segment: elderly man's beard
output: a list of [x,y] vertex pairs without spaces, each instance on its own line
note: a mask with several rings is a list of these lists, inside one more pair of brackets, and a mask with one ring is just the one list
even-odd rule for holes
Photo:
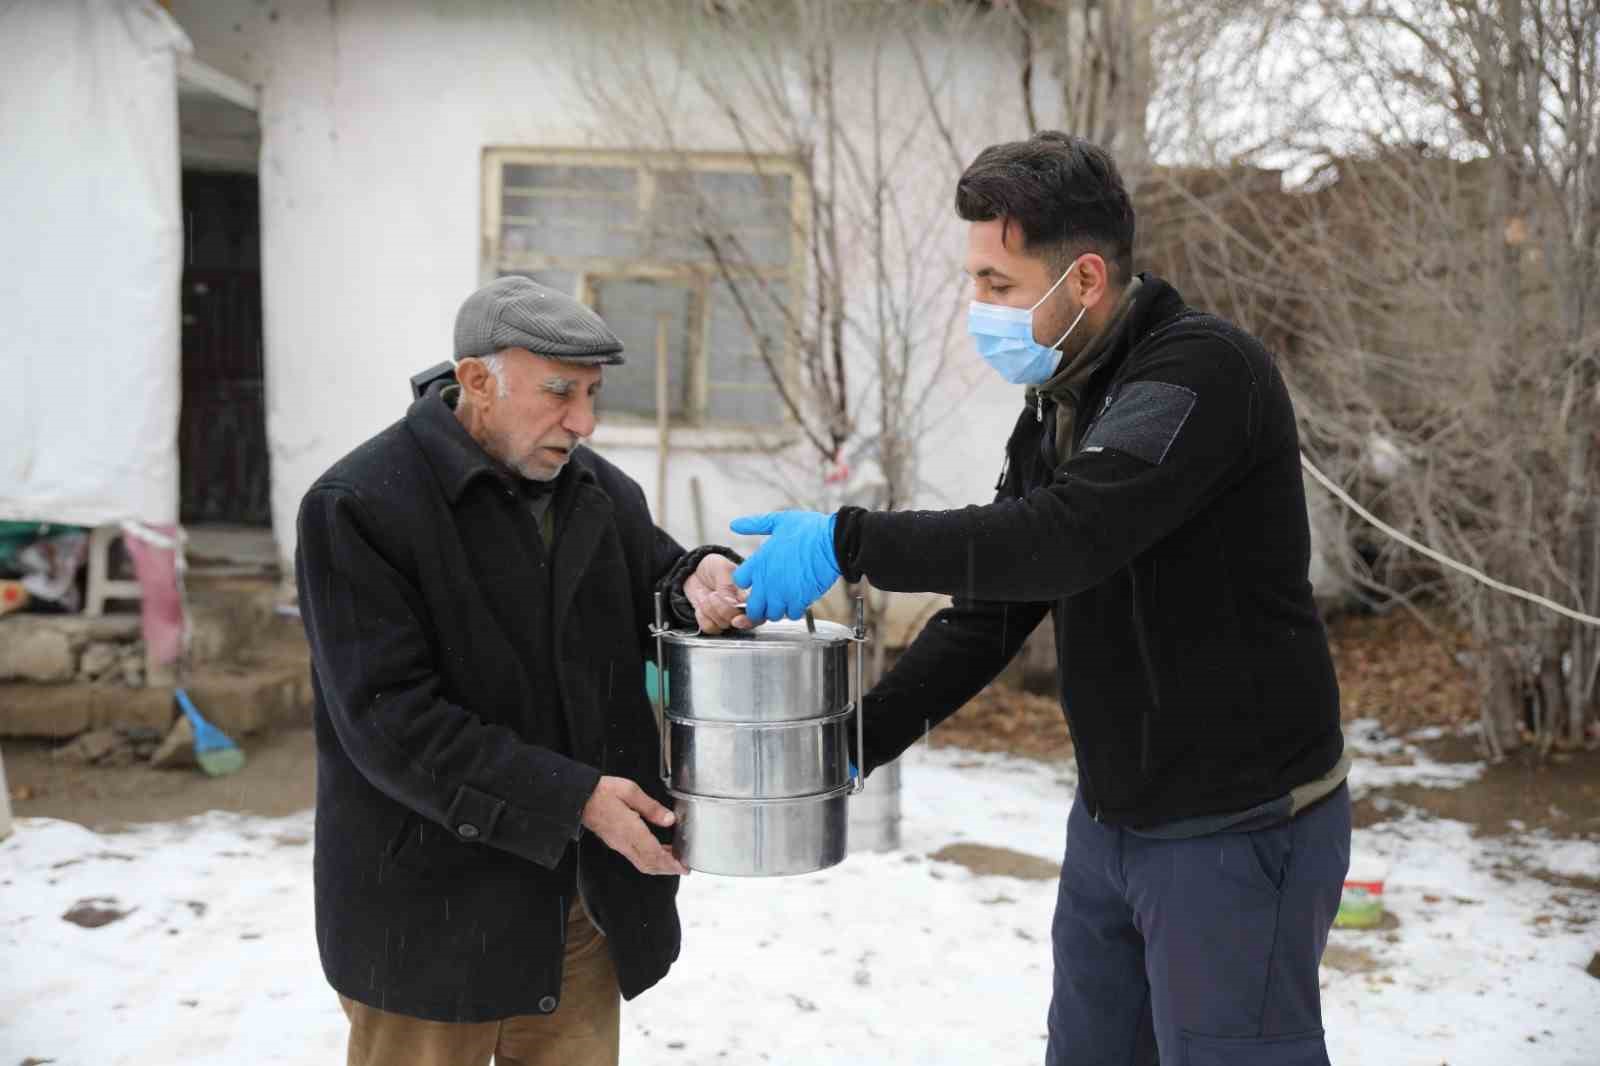
[[549,482],[558,478],[565,466],[565,461],[551,469],[550,464],[542,464],[536,467],[528,464],[518,464],[513,467],[521,477],[527,480],[538,482]]
[[545,447],[565,448],[569,456],[581,442],[572,438],[547,445],[536,445],[531,454],[521,457],[512,456],[513,446],[511,442],[497,435],[490,442],[486,449],[492,457],[524,479],[537,482],[550,482],[559,477],[568,460],[556,461],[542,456]]

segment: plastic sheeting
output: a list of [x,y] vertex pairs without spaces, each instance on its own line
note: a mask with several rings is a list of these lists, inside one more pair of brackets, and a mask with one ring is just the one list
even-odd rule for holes
[[187,37],[167,13],[150,0],[54,0],[0,4],[0,205],[0,374],[0,518],[93,525],[132,519],[160,525],[178,520],[177,430],[180,398],[179,295],[183,260],[176,57],[192,50]]

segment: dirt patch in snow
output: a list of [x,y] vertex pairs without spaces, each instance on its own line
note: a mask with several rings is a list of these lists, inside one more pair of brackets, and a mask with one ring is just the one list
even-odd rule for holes
[[143,765],[99,766],[76,764],[52,758],[55,742],[7,739],[3,751],[14,816],[61,818],[101,831],[114,831],[136,823],[176,820],[212,809],[277,817],[310,808],[315,802],[315,746],[313,730],[308,727],[253,736],[243,742],[250,759],[242,770],[228,777],[209,778],[198,770],[155,770]]
[[79,900],[61,916],[63,920],[90,929],[98,928],[122,919],[132,912],[133,908],[121,908],[114,897],[92,897]]
[[1061,872],[1059,863],[1007,848],[973,843],[960,843],[947,846],[929,855],[930,859],[941,862],[951,862],[965,867],[976,875],[1012,877],[1027,880],[1056,880]]
[[1331,942],[1326,946],[1322,959],[1322,965],[1346,973],[1373,973],[1385,965],[1364,948]]
[[[1398,785],[1376,791],[1356,801],[1353,822],[1359,829],[1390,819],[1408,808],[1472,825],[1478,835],[1509,836],[1540,830],[1562,839],[1600,839],[1600,753],[1582,752],[1540,766],[1527,754],[1514,755],[1501,763],[1488,766],[1480,778],[1463,787],[1439,789],[1413,785]],[[1470,738],[1454,737],[1421,745],[1431,757],[1443,761],[1473,761],[1478,758]]]

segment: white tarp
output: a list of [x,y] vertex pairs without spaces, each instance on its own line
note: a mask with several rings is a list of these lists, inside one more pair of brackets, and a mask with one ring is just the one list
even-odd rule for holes
[[27,0],[0,4],[0,405],[0,518],[92,525],[125,519],[167,524],[178,520],[177,430],[180,398],[179,289],[183,262],[176,61],[192,47],[175,20],[150,0]]

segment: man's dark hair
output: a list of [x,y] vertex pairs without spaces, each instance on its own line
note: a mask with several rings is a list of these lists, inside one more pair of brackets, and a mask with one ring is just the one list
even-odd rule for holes
[[955,200],[957,214],[966,222],[1000,219],[1007,228],[1013,221],[1020,227],[1028,253],[1041,256],[1058,269],[1065,269],[1076,256],[1095,251],[1107,262],[1116,285],[1130,280],[1136,224],[1135,213],[1116,163],[1105,150],[1081,138],[1056,131],[1042,131],[1027,140],[992,145],[981,152],[958,181]]

